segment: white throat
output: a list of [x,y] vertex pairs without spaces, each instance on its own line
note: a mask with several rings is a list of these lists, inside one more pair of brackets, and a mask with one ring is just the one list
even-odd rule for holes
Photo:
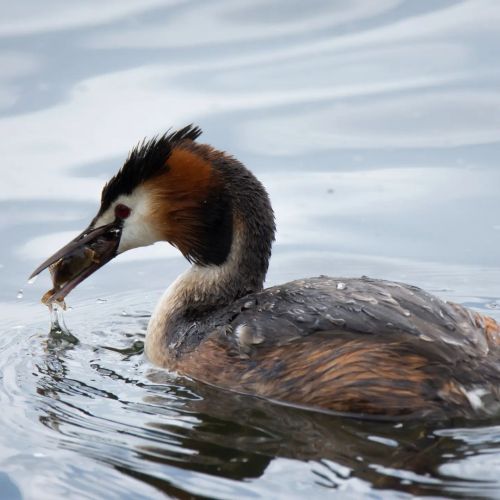
[[220,265],[201,266],[195,264],[179,276],[167,289],[157,304],[151,317],[148,325],[145,344],[145,352],[150,361],[165,368],[169,368],[169,352],[168,347],[169,325],[173,317],[183,311],[188,305],[194,307],[199,306],[222,305],[228,300],[234,300],[237,292],[242,246],[242,237],[235,234],[228,258],[224,264]]

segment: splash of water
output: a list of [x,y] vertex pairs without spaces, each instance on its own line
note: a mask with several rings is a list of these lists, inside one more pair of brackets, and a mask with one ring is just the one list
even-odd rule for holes
[[55,302],[49,303],[50,317],[50,322],[51,322],[50,326],[51,332],[69,333],[69,329],[66,325],[64,318],[64,309],[60,305]]

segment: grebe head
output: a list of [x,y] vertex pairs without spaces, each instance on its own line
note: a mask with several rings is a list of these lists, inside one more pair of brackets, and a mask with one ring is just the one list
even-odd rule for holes
[[31,276],[36,275],[49,266],[53,270],[64,263],[65,279],[54,298],[60,300],[82,281],[118,254],[131,249],[152,244],[158,241],[166,241],[178,248],[189,261],[200,268],[223,267],[230,259],[247,276],[243,285],[245,292],[260,288],[265,277],[275,229],[273,214],[267,194],[258,180],[237,160],[208,146],[194,142],[202,132],[199,128],[190,125],[182,129],[141,143],[132,150],[120,171],[107,182],[102,191],[101,204],[96,216],[82,233],[39,266]]

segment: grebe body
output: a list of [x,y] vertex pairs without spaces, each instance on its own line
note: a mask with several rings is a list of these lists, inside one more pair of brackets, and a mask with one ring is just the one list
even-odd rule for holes
[[405,284],[367,278],[333,278],[324,276],[298,280],[263,290],[275,230],[274,217],[267,193],[259,181],[238,160],[195,141],[202,131],[191,126],[141,144],[132,151],[121,170],[104,186],[100,210],[87,229],[36,269],[33,275],[50,266],[54,276],[64,276],[44,300],[61,301],[76,285],[122,251],[164,240],[177,247],[192,264],[167,290],[154,311],[147,330],[145,352],[153,363],[178,373],[226,389],[308,407],[373,416],[446,418],[491,416],[500,410],[500,326],[492,319],[433,296],[416,287]]

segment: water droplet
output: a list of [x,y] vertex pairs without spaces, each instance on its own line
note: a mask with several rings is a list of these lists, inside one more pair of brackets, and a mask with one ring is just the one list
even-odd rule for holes
[[331,314],[326,314],[324,317],[333,324],[337,326],[344,326],[345,324],[345,320],[342,318],[335,318],[330,315]]
[[373,297],[364,295],[355,293],[357,294],[351,294],[351,297],[355,300],[363,302],[367,302],[373,305],[375,305],[379,302]]
[[33,285],[37,279],[38,275],[35,275],[35,276],[30,279],[29,279],[27,283],[30,285]]
[[98,303],[103,303],[107,302],[107,299],[101,298],[99,298],[95,301]]
[[388,446],[393,447],[393,448],[398,446],[398,442],[392,439],[386,437],[373,435],[368,435],[367,438],[368,440],[382,444]]
[[422,340],[430,342],[434,341],[433,340],[432,338],[424,334],[420,334],[419,336]]
[[23,297],[24,292],[22,291],[24,290],[20,289],[17,294],[17,299],[22,299]]
[[338,282],[336,286],[337,290],[344,290],[346,287],[346,283],[342,282]]
[[446,336],[442,336],[441,339],[446,343],[450,345],[458,346],[462,346],[463,344],[460,340],[456,340]]

